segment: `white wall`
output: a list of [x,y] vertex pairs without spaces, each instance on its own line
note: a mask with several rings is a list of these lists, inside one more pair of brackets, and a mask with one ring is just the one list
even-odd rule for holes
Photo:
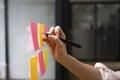
[[[54,1],[52,0],[9,0],[9,32],[9,42],[10,64],[10,75],[11,79],[28,79],[29,77],[29,63],[30,53],[27,53],[26,50],[27,35],[26,31],[25,31],[30,22],[31,21],[35,21],[48,25],[50,27],[52,25],[54,25],[54,7]],[[48,70],[44,77],[44,79],[50,79],[54,80],[55,76],[55,63],[52,57],[49,54],[49,65]]]

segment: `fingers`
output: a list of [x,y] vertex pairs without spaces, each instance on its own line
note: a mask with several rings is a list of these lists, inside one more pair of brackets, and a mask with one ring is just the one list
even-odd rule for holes
[[42,40],[46,42],[47,42],[47,36],[45,35],[44,34]]
[[64,38],[65,40],[65,35],[60,26],[56,26],[55,28],[55,32],[54,32],[57,37]]
[[65,35],[60,26],[55,26],[57,27],[51,27],[48,33],[49,34],[55,35],[55,36],[65,39]]
[[[50,31],[46,33],[54,35],[54,29],[56,28],[52,27],[48,30]],[[42,40],[46,42],[49,42],[48,37],[49,36],[44,35],[43,36]]]
[[45,35],[44,34],[42,40],[46,42],[51,44],[52,43],[58,43],[56,42],[60,39],[56,36],[54,35],[48,35],[48,37]]
[[[50,37],[46,37],[44,34],[43,38],[43,41],[47,42],[53,41],[51,42],[56,42],[56,41],[59,37],[65,39],[65,35],[60,26],[55,26],[57,27],[51,27],[48,33],[48,34],[52,34],[48,36]],[[49,40],[50,38],[50,41]],[[51,39],[52,39],[52,40],[51,41]]]
[[53,48],[56,44],[60,44],[60,41],[58,37],[53,35],[48,35],[50,36],[46,39],[47,40],[43,39],[47,44],[49,47]]
[[51,27],[48,33],[50,34],[54,34],[55,27]]
[[55,29],[55,35],[58,37],[60,37],[60,32],[61,28],[58,26],[56,26]]

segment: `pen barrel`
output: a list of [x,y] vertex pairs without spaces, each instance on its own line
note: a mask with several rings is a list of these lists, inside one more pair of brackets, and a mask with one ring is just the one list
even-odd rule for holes
[[[78,48],[82,48],[83,47],[79,44],[71,41],[72,40],[69,40],[65,39],[67,40],[60,38],[59,39],[64,43],[69,44]],[[52,35],[47,33],[46,33],[42,33],[48,37],[48,35]]]
[[73,42],[70,40],[65,40],[61,38],[60,39],[63,43],[67,43],[73,46],[80,48],[82,47],[80,44]]

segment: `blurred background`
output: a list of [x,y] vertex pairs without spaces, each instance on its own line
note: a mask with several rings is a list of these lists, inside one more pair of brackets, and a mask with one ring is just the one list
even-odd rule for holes
[[[120,2],[119,0],[0,0],[0,79],[5,80],[29,80],[29,59],[32,55],[30,53],[26,52],[26,44],[28,35],[27,30],[28,25],[29,27],[30,21],[34,21],[48,25],[49,27],[55,25],[60,25],[65,33],[67,38],[76,42],[80,43],[83,47],[80,49],[67,45],[67,50],[69,54],[73,56],[77,59],[83,62],[93,65],[97,62],[101,62],[108,66],[110,68],[116,71],[116,70],[120,70],[120,41],[119,43],[120,35]],[[44,77],[43,76],[43,80],[80,80],[73,74],[66,69],[58,63],[54,61],[54,60],[49,53],[49,66],[47,71]]]

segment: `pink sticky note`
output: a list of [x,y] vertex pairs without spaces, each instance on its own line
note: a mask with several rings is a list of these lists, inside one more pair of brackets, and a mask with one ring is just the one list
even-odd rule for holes
[[44,25],[44,32],[47,33],[48,32],[48,28],[47,25]]
[[37,27],[37,23],[35,22],[31,22],[31,29],[33,42],[34,48],[34,50],[38,50],[39,49],[38,40]]
[[46,71],[46,70],[43,57],[43,52],[41,52],[43,51],[39,52],[38,57],[39,55],[39,60],[40,70],[43,77],[44,75]]

